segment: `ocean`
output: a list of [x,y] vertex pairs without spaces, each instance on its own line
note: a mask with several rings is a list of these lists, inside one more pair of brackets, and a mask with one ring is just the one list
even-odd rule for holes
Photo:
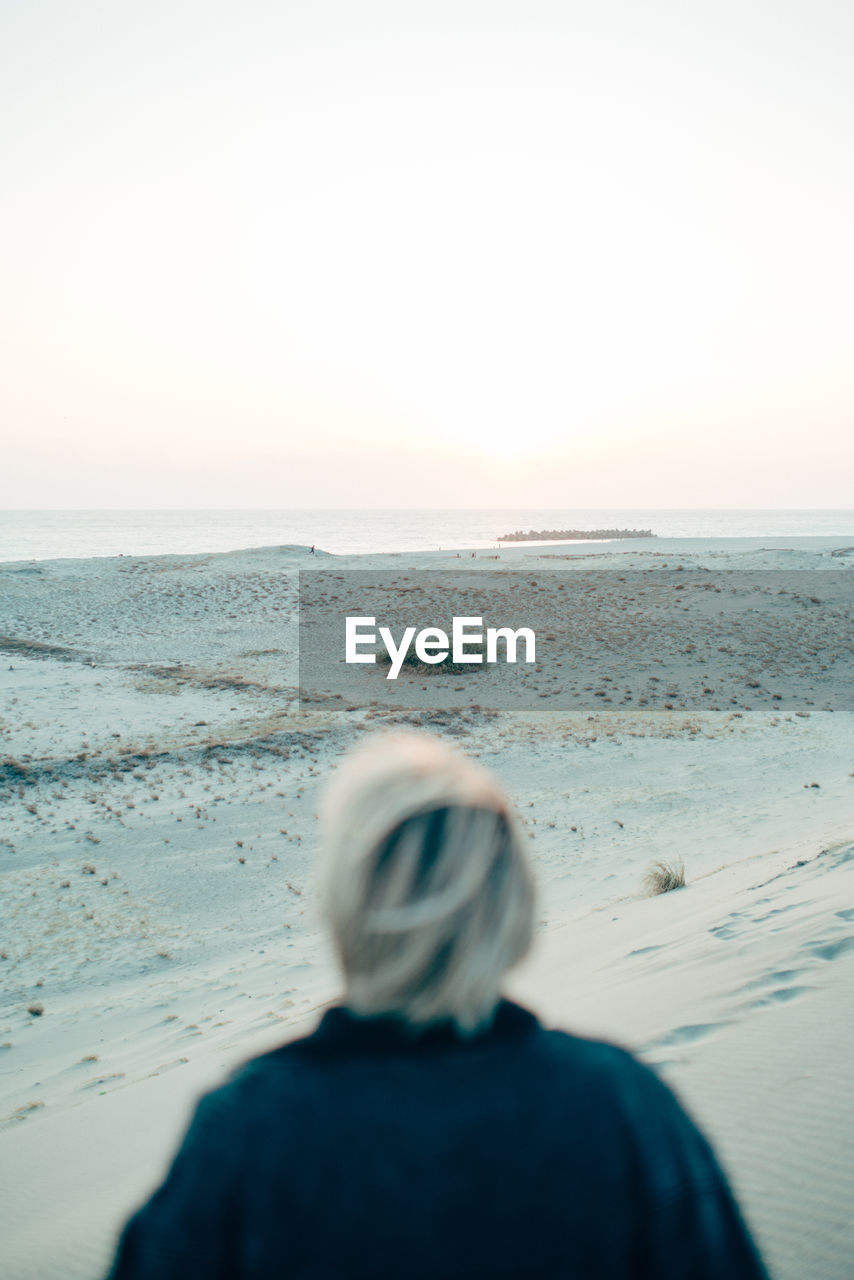
[[335,554],[495,547],[500,535],[520,529],[548,529],[647,528],[660,537],[699,538],[817,536],[854,536],[854,510],[534,509],[499,508],[454,510],[398,509],[360,510],[306,509],[276,510],[13,510],[0,512],[0,561],[218,552],[264,546],[311,545]]

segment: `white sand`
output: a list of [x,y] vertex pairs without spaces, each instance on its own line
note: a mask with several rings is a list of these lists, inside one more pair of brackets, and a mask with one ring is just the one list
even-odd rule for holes
[[[12,1277],[96,1277],[105,1266],[122,1218],[162,1173],[194,1098],[232,1064],[311,1025],[338,985],[313,908],[312,869],[317,786],[341,752],[389,715],[296,706],[295,568],[357,567],[634,569],[660,567],[841,569],[854,564],[843,540],[776,539],[512,549],[495,561],[446,554],[311,559],[294,547],[219,555],[0,566],[0,677],[0,757],[6,760],[0,846],[3,906],[0,971],[0,1229],[5,1273]],[[540,942],[512,988],[553,1024],[609,1036],[633,1047],[673,1083],[718,1146],[776,1276],[848,1278],[854,1249],[854,1103],[849,1083],[854,1034],[854,718],[843,698],[836,710],[797,716],[769,704],[671,716],[618,706],[576,714],[545,710],[450,718],[449,729],[504,777],[528,824],[541,885]],[[677,893],[649,900],[639,892],[642,873],[653,857],[684,857],[689,884]]]

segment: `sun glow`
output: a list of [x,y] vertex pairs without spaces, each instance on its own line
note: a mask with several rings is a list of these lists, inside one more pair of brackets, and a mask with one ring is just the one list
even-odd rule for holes
[[[478,475],[526,461],[565,492],[579,455],[622,468],[627,485],[660,482],[660,460],[677,437],[683,478],[713,449],[762,446],[773,431],[778,480],[754,501],[792,503],[790,476],[803,474],[801,436],[808,426],[817,477],[841,486],[854,394],[850,371],[853,203],[838,162],[854,127],[842,39],[804,45],[796,14],[756,24],[748,15],[662,12],[641,22],[628,2],[581,11],[572,6],[447,10],[427,6],[417,19],[394,6],[360,14],[330,0],[333,28],[310,7],[266,6],[208,14],[189,0],[173,5],[169,41],[153,18],[127,25],[119,5],[102,24],[49,0],[50,23],[19,5],[6,35],[22,56],[9,67],[5,87],[17,103],[7,178],[17,195],[8,215],[4,280],[16,307],[4,339],[4,420],[9,432],[5,502],[41,504],[73,480],[83,505],[149,504],[155,475],[166,501],[324,502],[378,457],[399,459],[386,500],[430,505],[436,485],[464,452]],[[734,500],[721,467],[716,501]]]

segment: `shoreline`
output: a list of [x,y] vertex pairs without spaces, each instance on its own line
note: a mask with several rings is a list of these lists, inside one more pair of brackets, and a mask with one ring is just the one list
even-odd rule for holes
[[[485,561],[477,567],[486,568],[493,562],[492,552],[509,557],[511,562],[524,556],[540,559],[558,558],[572,560],[590,556],[637,555],[656,557],[667,555],[700,555],[711,552],[811,551],[822,552],[836,549],[854,555],[854,535],[815,534],[811,535],[742,535],[730,537],[689,537],[671,538],[660,536],[644,538],[533,543],[526,542],[494,544],[487,547],[470,545],[431,550],[408,550],[340,553],[327,551],[319,546],[313,555],[309,544],[272,544],[223,550],[115,555],[7,560],[0,561],[0,572],[22,573],[109,565],[124,567],[140,562],[147,564],[160,563],[168,567],[185,564],[189,567],[226,559],[292,557],[295,562],[290,568],[315,568],[318,562],[354,562],[361,567],[380,567],[384,563],[406,557],[415,561],[414,567],[452,567],[451,562],[466,556]],[[577,555],[568,554],[566,548],[584,547]]]
[[502,530],[649,530],[658,538],[804,537],[825,536],[854,540],[854,509],[648,508],[548,508],[494,507],[404,510],[383,508],[344,511],[336,507],[319,509],[257,510],[166,509],[134,511],[96,510],[36,511],[0,511],[0,563],[128,555],[209,554],[275,546],[309,547],[312,543],[340,555],[498,549]]

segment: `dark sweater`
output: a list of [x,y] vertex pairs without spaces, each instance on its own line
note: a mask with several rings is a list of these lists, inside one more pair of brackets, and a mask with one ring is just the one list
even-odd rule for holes
[[392,1019],[359,1019],[341,1007],[329,1010],[314,1033],[249,1062],[226,1084],[202,1099],[166,1180],[124,1229],[111,1280],[155,1280],[300,1278],[306,1280],[467,1277],[651,1278],[658,1280],[752,1280],[766,1275],[722,1173],[707,1142],[657,1075],[620,1048],[544,1029],[530,1012],[504,1001],[490,1030],[466,1042],[445,1025],[413,1039]]

